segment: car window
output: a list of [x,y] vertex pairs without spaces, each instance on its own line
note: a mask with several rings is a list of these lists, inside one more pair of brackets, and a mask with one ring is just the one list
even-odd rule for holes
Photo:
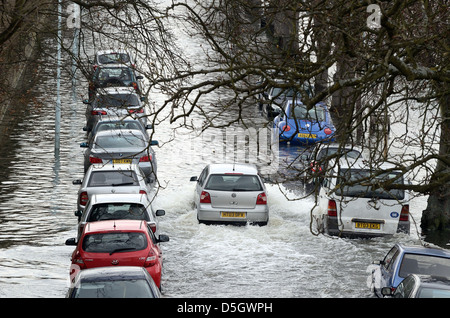
[[141,279],[128,279],[126,280],[102,281],[96,281],[84,282],[74,290],[74,298],[145,298],[154,296],[151,289],[145,280]]
[[202,172],[199,178],[198,182],[200,186],[203,186],[205,180],[209,170],[207,166]]
[[140,105],[140,101],[139,97],[135,94],[127,93],[115,94],[97,95],[96,98],[95,102],[97,107],[121,107],[138,106]]
[[397,298],[408,298],[411,294],[413,290],[415,285],[415,281],[413,277],[411,276],[412,277],[408,277],[401,282],[396,289],[394,293],[394,297]]
[[430,287],[424,287],[420,288],[416,296],[418,298],[450,298],[450,289],[438,288],[439,287],[434,288]]
[[374,171],[369,169],[346,169],[342,168],[339,170],[338,185],[344,185],[338,189],[337,194],[342,196],[357,197],[402,200],[405,196],[405,191],[401,189],[395,189],[385,190],[377,185],[383,182],[401,185],[403,184],[402,172],[390,172],[374,175]]
[[144,220],[149,221],[149,217],[144,206],[140,204],[134,203],[102,203],[100,204],[96,204],[91,208],[88,216],[86,222],[91,222],[105,220],[134,219],[137,220]]
[[141,135],[128,134],[126,135],[120,134],[116,135],[105,135],[97,137],[94,144],[94,148],[124,148],[145,147],[145,142]]
[[87,186],[90,187],[115,186],[119,187],[122,186],[138,186],[139,184],[135,171],[95,171],[91,173]]
[[150,237],[154,245],[157,244],[157,240],[154,233],[153,234],[153,230],[150,227],[150,225],[147,225],[147,228],[148,234]]
[[443,277],[450,279],[450,258],[439,257],[437,256],[426,255],[412,254],[408,253],[404,255],[401,266],[400,265],[399,276],[404,278],[410,274],[422,274]]
[[291,112],[290,116],[296,119],[309,120],[314,122],[325,121],[325,112],[322,107],[314,107],[309,110],[308,110],[306,106],[302,104],[298,104],[294,106],[296,107],[291,108]]
[[262,191],[262,186],[258,177],[255,175],[228,174],[227,174],[213,174],[209,177],[204,189],[223,191]]
[[90,234],[86,235],[83,239],[82,245],[82,249],[87,252],[96,253],[116,253],[133,251],[142,250],[146,248],[148,243],[146,237],[144,233],[136,232],[112,232],[110,233],[100,233]]
[[395,261],[399,254],[399,252],[397,248],[395,247],[393,247],[387,254],[383,260],[383,267],[387,270],[389,270],[393,265]]
[[109,54],[104,54],[98,55],[98,59],[99,63],[103,64],[118,63],[126,63],[130,62],[130,58],[129,58],[128,54],[124,53],[107,53]]

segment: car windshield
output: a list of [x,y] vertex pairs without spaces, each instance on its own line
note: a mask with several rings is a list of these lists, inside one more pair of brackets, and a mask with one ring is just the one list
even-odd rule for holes
[[339,150],[341,154],[347,158],[351,158],[355,159],[359,158],[362,154],[358,151],[356,150],[337,148],[339,147],[327,147],[327,148],[320,150],[318,154],[316,159],[319,160],[329,156],[331,156],[337,153],[338,153]]
[[446,258],[437,256],[406,253],[403,258],[400,268],[399,272],[399,276],[404,278],[411,274],[420,274],[443,277],[450,280],[450,258]]
[[142,250],[147,248],[147,240],[146,236],[142,233],[138,232],[109,232],[107,233],[101,233],[89,234],[84,237],[82,244],[82,248],[85,252],[96,253],[108,253],[112,254],[116,253]]
[[98,56],[98,59],[99,63],[103,64],[122,63],[126,63],[130,62],[130,59],[127,53],[109,53],[107,54],[102,54]]
[[323,108],[319,106],[315,106],[309,110],[308,111],[306,106],[302,104],[298,104],[294,106],[296,107],[291,108],[291,112],[290,117],[294,118],[298,120],[306,120],[314,122],[321,122],[326,120],[325,116],[325,112]]
[[114,94],[98,95],[96,98],[96,107],[120,107],[139,106],[139,97],[135,94],[127,93],[123,93],[125,94]]
[[399,185],[403,184],[403,179],[400,172],[395,172],[383,173],[377,176],[373,176],[374,171],[366,169],[340,169],[338,177],[338,182],[336,194],[341,196],[384,199],[403,200],[405,195],[404,190],[398,189],[392,189],[387,191],[377,186],[382,183],[390,183]]
[[123,135],[122,133],[117,135],[110,135],[98,136],[95,141],[94,148],[128,148],[145,147],[145,143],[142,136],[131,134]]
[[87,186],[91,187],[118,186],[116,187],[123,186],[138,186],[139,184],[135,171],[113,171],[95,171],[91,173]]
[[105,281],[85,282],[81,283],[79,287],[77,287],[74,293],[74,298],[143,298],[154,297],[154,296],[149,286],[145,280],[128,279],[126,280]]
[[125,219],[144,220],[149,221],[148,215],[144,206],[140,204],[132,203],[104,203],[100,204],[95,204],[92,208],[86,221],[91,222],[105,220],[116,220]]
[[262,186],[257,176],[253,175],[231,174],[212,174],[209,178],[206,184],[205,189],[222,191],[262,191]]

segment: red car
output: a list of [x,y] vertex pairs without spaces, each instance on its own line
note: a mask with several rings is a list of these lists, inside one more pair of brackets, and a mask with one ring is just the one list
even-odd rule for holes
[[70,277],[75,277],[77,271],[89,268],[112,266],[142,266],[149,272],[157,286],[161,289],[162,252],[159,246],[159,242],[167,242],[170,238],[166,235],[160,235],[157,239],[146,221],[138,220],[109,220],[87,223],[78,242],[73,238],[67,240],[65,245],[72,245],[76,246],[71,258],[72,263]]

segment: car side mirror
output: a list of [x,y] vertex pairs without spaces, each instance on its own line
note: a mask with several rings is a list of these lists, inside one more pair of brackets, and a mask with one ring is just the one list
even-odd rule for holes
[[152,129],[153,127],[153,125],[151,124],[147,124],[145,127],[145,129]]
[[145,96],[141,96],[140,99],[143,103],[144,102],[146,101],[146,97]]
[[393,296],[393,295],[395,291],[395,288],[394,290],[389,287],[383,287],[381,290],[381,294],[384,296]]
[[197,176],[194,176],[190,178],[190,181],[198,181]]
[[81,183],[82,183],[80,179],[76,179],[78,180],[73,180],[72,183],[74,185],[81,185]]
[[65,245],[72,246],[76,246],[77,244],[77,243],[75,238],[70,238],[65,241]]
[[140,76],[136,76],[136,79],[141,80],[144,78],[143,76],[139,75]]
[[155,146],[155,145],[159,145],[159,142],[155,140],[151,140],[150,145]]
[[82,211],[81,211],[78,210],[74,212],[74,215],[78,217],[81,217],[82,215]]
[[155,216],[164,216],[165,214],[165,210],[159,209],[158,209],[155,214],[157,215]]
[[169,236],[162,234],[160,236],[159,234],[158,241],[159,242],[168,242],[169,240]]
[[83,104],[91,104],[91,102],[87,99],[85,99],[81,102],[83,102]]
[[81,143],[80,142],[80,147],[84,148],[88,148],[89,147],[89,143],[85,142]]

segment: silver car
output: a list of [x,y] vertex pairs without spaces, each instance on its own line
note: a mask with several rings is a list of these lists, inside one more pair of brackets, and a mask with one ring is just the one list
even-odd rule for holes
[[200,223],[228,223],[245,224],[249,223],[261,225],[267,225],[269,218],[269,210],[267,202],[267,193],[263,182],[258,173],[256,166],[249,164],[210,164],[204,168],[199,177],[193,176],[190,180],[196,182],[195,196],[194,200],[197,211],[197,217]]
[[84,227],[90,222],[109,220],[131,219],[134,220],[145,220],[157,237],[158,235],[158,223],[157,216],[161,216],[165,215],[165,210],[154,210],[150,201],[147,195],[143,194],[94,194],[89,200],[83,212],[75,212],[75,216],[78,216],[79,220],[78,227],[78,239],[83,232]]
[[132,130],[114,129],[116,130],[98,131],[91,143],[81,143],[80,147],[87,148],[84,154],[84,172],[86,173],[91,164],[105,165],[110,163],[115,164],[138,164],[146,176],[151,176],[155,181],[157,172],[157,165],[155,153],[150,145],[157,145],[158,141],[153,141],[149,142],[145,135],[139,130]]
[[119,165],[107,164],[105,165],[91,165],[85,175],[83,181],[79,179],[73,181],[73,185],[80,185],[77,198],[77,210],[81,212],[83,211],[89,198],[94,194],[101,194],[138,193],[150,195],[153,187],[151,182],[152,178],[146,177],[141,169],[137,164],[125,165]]
[[86,122],[85,130],[89,132],[93,129],[101,117],[114,117],[140,119],[145,126],[147,123],[147,117],[145,105],[142,102],[146,99],[138,95],[132,88],[126,87],[106,87],[96,94],[92,100],[84,100],[83,102],[86,106],[85,112]]

